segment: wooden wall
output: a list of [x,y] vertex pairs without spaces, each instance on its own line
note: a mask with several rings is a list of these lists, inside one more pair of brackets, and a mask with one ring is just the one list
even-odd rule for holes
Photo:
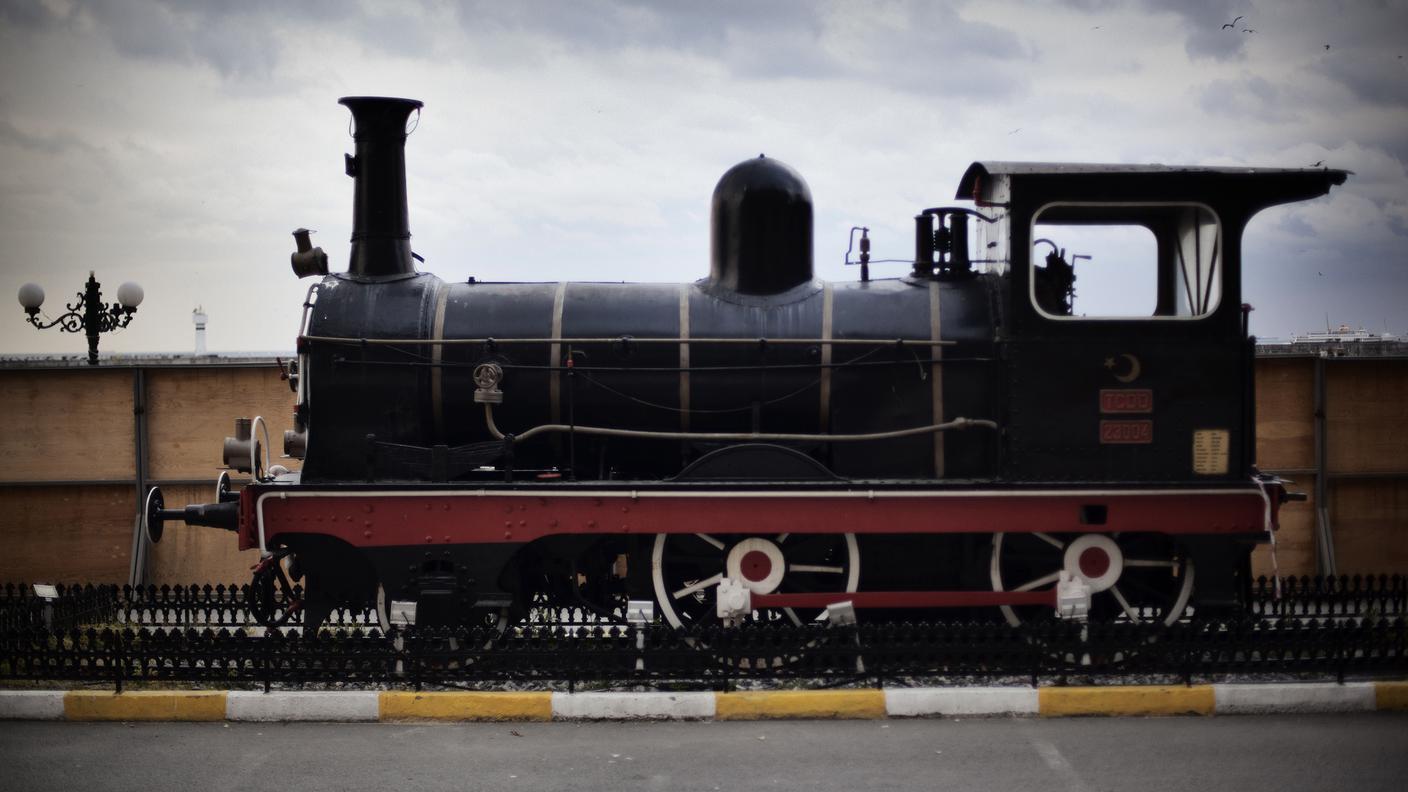
[[[148,483],[162,486],[168,508],[211,501],[224,437],[232,432],[234,418],[261,415],[269,422],[272,461],[280,455],[282,430],[290,427],[293,396],[272,360],[264,365],[165,365],[83,368],[0,368],[0,399],[8,425],[0,435],[0,581],[127,582],[138,506],[133,385],[139,367],[145,380]],[[1326,361],[1328,500],[1339,570],[1358,572],[1408,571],[1408,475],[1408,393],[1408,359],[1336,359]],[[1281,574],[1313,574],[1316,569],[1315,516],[1314,359],[1265,357],[1258,360],[1258,459],[1262,470],[1280,472],[1313,500],[1284,506],[1277,555]],[[147,548],[146,580],[157,583],[244,582],[255,551],[237,552],[233,533],[169,523],[162,543]],[[1270,551],[1261,547],[1253,558],[1257,574],[1271,573]],[[277,462],[296,469],[296,459]]]
[[1345,571],[1408,572],[1408,476],[1401,475],[1408,471],[1408,360],[1351,359],[1328,361],[1326,410],[1329,438],[1327,449],[1330,488],[1329,501],[1338,567]]
[[135,514],[135,485],[103,485],[99,486],[0,486],[0,582],[127,582]]
[[[6,430],[0,433],[0,581],[128,583],[139,498],[134,381],[143,378],[146,425],[146,484],[162,486],[167,508],[212,501],[221,465],[222,439],[232,433],[234,418],[261,415],[270,424],[270,461],[296,470],[297,460],[280,459],[282,432],[291,426],[293,395],[272,359],[265,364],[127,365],[69,368],[0,368],[0,402],[5,408]],[[148,583],[245,582],[256,552],[238,553],[233,533],[168,523],[162,543],[145,546]]]
[[[1408,359],[1335,357],[1324,360],[1325,393],[1326,495],[1338,571],[1359,573],[1408,572]],[[1264,357],[1257,360],[1258,467],[1295,481],[1292,490],[1308,494],[1308,501],[1283,506],[1276,556],[1282,574],[1314,574],[1317,567],[1315,503],[1316,479],[1315,434],[1315,358],[1302,357]],[[1271,574],[1270,549],[1261,548],[1254,557],[1254,572]]]
[[[1261,470],[1278,472],[1295,483],[1289,489],[1307,494],[1308,501],[1286,503],[1280,513],[1280,530],[1277,537],[1276,564],[1282,574],[1313,574],[1316,568],[1314,476],[1298,472],[1314,468],[1314,378],[1312,362],[1302,358],[1258,359],[1256,372],[1257,392],[1257,461]],[[1273,575],[1273,564],[1269,547],[1260,547],[1253,556],[1253,572],[1259,575]]]

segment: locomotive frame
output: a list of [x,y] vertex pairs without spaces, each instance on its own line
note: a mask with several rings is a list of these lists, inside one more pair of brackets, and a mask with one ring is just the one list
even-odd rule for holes
[[[303,609],[305,627],[317,629],[334,607],[376,605],[383,623],[508,625],[537,597],[609,615],[628,600],[651,600],[676,628],[715,619],[813,621],[953,607],[1019,621],[1050,616],[1172,622],[1189,614],[1240,608],[1250,585],[1250,549],[1273,538],[1285,483],[1255,471],[1253,354],[1240,287],[1241,230],[1261,208],[1321,196],[1346,179],[1346,171],[978,162],[967,169],[956,196],[974,206],[925,209],[917,214],[913,271],[900,278],[824,284],[811,276],[811,194],[796,171],[763,157],[726,172],[714,191],[711,275],[693,284],[446,283],[413,267],[403,151],[413,99],[344,98],[355,119],[356,154],[346,157],[356,188],[350,271],[328,275],[326,255],[296,231],[295,274],[324,276],[311,288],[298,341],[296,428],[285,437],[285,453],[305,460],[300,473],[270,467],[258,420],[241,422],[225,447],[225,464],[253,477],[237,494],[224,485],[216,503],[166,510],[156,489],[147,498],[148,535],[156,542],[167,519],[236,531],[241,549],[259,548],[255,577],[271,625]],[[1144,228],[1156,242],[1154,315],[1082,318],[1074,309],[1076,257],[1034,232],[1039,227],[1122,225]],[[268,594],[304,579],[304,599],[283,606]],[[977,216],[979,261],[970,255],[968,222]]]

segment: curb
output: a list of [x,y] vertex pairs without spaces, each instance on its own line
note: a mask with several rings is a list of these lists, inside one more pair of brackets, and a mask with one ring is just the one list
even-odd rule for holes
[[[1210,715],[1217,711],[1216,691],[1213,686],[1113,686],[1109,687],[1043,688],[1039,690],[1039,715],[1046,717],[1081,715],[1097,716],[1174,715]],[[1272,707],[1276,707],[1275,696],[1261,697]]]
[[72,721],[220,721],[226,718],[227,693],[222,691],[137,691],[124,693],[85,691],[68,691],[63,698],[64,719]]
[[553,694],[549,692],[447,692],[425,693],[385,691],[379,693],[380,720],[392,722],[427,721],[547,721],[553,718]]
[[1038,689],[1023,688],[902,688],[885,690],[886,711],[892,717],[1028,715],[1036,715],[1039,711]]
[[864,690],[814,691],[769,691],[715,693],[716,711],[715,720],[807,719],[876,719],[887,717],[885,693],[878,689]]
[[0,691],[0,720],[100,721],[369,722],[844,719],[865,719],[973,716],[1042,716],[1244,715],[1408,711],[1408,680],[1383,682],[1228,684],[1185,686],[1142,686],[1015,688],[912,688],[798,691],[700,692],[426,692],[376,691],[327,692],[183,691]]
[[295,722],[299,721],[344,722],[378,721],[382,715],[378,694],[374,691],[354,692],[331,691],[327,692],[295,691],[265,694],[257,691],[230,691],[227,698],[225,719],[231,721],[270,722]]
[[557,720],[701,720],[714,718],[717,711],[715,694],[710,692],[624,692],[620,693],[608,692],[565,693],[555,692],[552,696],[552,719]]

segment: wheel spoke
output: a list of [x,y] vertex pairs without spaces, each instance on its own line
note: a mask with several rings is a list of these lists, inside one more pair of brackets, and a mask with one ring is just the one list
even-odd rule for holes
[[699,552],[695,553],[676,551],[672,551],[669,562],[672,567],[684,563],[692,564],[696,566],[719,567],[725,563],[724,557],[716,553]]
[[709,535],[701,533],[696,533],[695,536],[721,551],[725,549],[725,544],[721,541]]
[[1109,590],[1132,622],[1139,623],[1141,619],[1137,610],[1128,601],[1117,586],[1111,586]]
[[789,607],[787,608],[783,608],[783,612],[785,613],[795,626],[801,626],[802,622],[793,609]]
[[774,540],[776,544],[783,544],[790,535],[790,533],[783,533],[778,535]]
[[1067,544],[1048,534],[1040,532],[1034,532],[1030,535],[1039,539],[1055,547],[1055,548],[1064,550]]
[[1040,586],[1055,582],[1059,580],[1059,571],[1034,579],[1010,590],[1014,592],[1030,591]]
[[1123,563],[1127,567],[1150,567],[1155,568],[1159,567],[1174,568],[1178,567],[1178,562],[1171,560],[1137,559],[1125,559]]
[[719,583],[723,577],[722,573],[718,573],[707,578],[688,585],[672,593],[673,598],[678,599],[692,594]]
[[788,572],[822,573],[831,574],[844,574],[845,570],[842,566],[829,566],[806,564],[789,564],[787,568]]

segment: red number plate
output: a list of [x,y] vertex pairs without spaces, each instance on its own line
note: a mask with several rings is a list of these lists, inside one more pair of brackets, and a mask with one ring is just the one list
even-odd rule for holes
[[1152,444],[1153,428],[1153,422],[1149,420],[1106,420],[1100,422],[1100,444]]
[[1152,390],[1146,389],[1103,389],[1099,391],[1100,401],[1100,412],[1105,413],[1151,413],[1153,409],[1153,401]]

